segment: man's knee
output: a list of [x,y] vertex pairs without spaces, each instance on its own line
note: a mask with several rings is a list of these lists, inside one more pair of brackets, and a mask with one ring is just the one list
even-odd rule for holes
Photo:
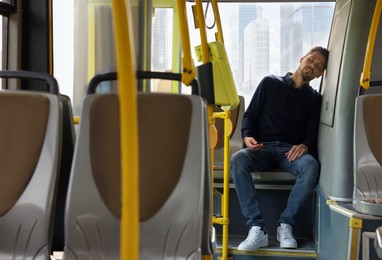
[[312,182],[316,183],[318,180],[320,168],[319,162],[313,157],[309,155],[310,156],[304,156],[300,158],[304,160],[301,160],[300,163],[300,169],[301,173],[299,173],[303,175],[307,178],[311,180],[311,182]]
[[230,162],[230,171],[233,177],[237,174],[241,174],[246,171],[247,171],[248,167],[250,167],[251,161],[249,155],[248,157],[248,153],[247,149],[241,149],[233,154],[231,157]]
[[319,172],[319,164],[317,160],[312,156],[309,154],[305,154],[307,155],[302,156],[300,162],[300,167],[307,169],[305,170],[315,171]]
[[242,149],[236,152],[231,156],[230,163],[231,165],[239,162],[242,162],[248,159],[247,152],[246,154],[246,149]]

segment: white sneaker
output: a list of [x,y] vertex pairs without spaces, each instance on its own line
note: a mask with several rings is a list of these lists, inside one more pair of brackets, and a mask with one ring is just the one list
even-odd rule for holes
[[277,229],[277,239],[280,243],[280,247],[283,248],[297,248],[297,241],[294,239],[292,231],[292,226],[288,224],[282,223],[281,223],[279,227]]
[[253,226],[249,231],[248,237],[242,242],[240,244],[238,247],[238,250],[255,251],[259,248],[268,246],[268,234],[267,234],[258,226]]

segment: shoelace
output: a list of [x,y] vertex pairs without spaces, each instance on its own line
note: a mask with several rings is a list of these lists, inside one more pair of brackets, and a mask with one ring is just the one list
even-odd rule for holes
[[250,230],[249,237],[248,235],[247,239],[253,239],[251,238],[256,237],[257,240],[259,240],[259,236],[257,236],[262,234],[260,233],[265,231],[259,230]]
[[284,238],[285,239],[292,239],[291,234],[291,230],[288,228],[280,228],[281,230],[281,232],[280,232]]

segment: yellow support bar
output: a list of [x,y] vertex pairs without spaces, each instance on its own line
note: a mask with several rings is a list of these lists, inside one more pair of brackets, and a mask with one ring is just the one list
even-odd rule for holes
[[362,227],[362,219],[351,218],[349,222],[349,226],[350,228],[361,229]]
[[195,1],[196,5],[196,14],[197,24],[199,28],[200,34],[202,53],[201,61],[204,64],[210,61],[210,55],[207,37],[207,35],[205,23],[204,13],[203,11],[202,0],[197,0]]
[[179,15],[179,20],[181,35],[182,50],[183,54],[182,61],[182,81],[185,85],[189,86],[196,77],[196,71],[193,60],[191,54],[190,40],[189,33],[186,11],[185,0],[177,0],[177,4]]
[[349,233],[349,238],[348,255],[348,259],[353,260],[359,259],[358,258],[360,237],[362,226],[362,219],[350,218],[349,223],[350,232]]
[[213,217],[213,222],[214,224],[227,225],[229,224],[229,218],[219,217],[215,217],[214,219]]
[[224,164],[223,195],[222,217],[218,218],[214,218],[214,223],[219,224],[223,226],[222,241],[222,256],[217,258],[220,260],[225,260],[232,259],[232,257],[228,257],[228,236],[229,214],[229,177],[230,173],[229,168],[230,146],[229,143],[232,130],[231,111],[225,111],[223,112],[216,112],[212,115],[216,118],[220,118],[224,119]]
[[363,68],[363,72],[361,73],[360,84],[364,89],[368,89],[370,86],[370,70],[375,40],[377,31],[380,17],[382,9],[382,0],[377,0],[370,29],[368,41],[365,55],[365,59]]
[[[182,66],[186,66],[187,65],[179,64],[179,55],[178,55],[182,49],[179,44],[182,44],[181,33],[181,29],[180,25],[179,20],[173,19],[172,26],[173,24],[173,30],[172,43],[173,41],[172,51],[173,55],[172,56],[172,73],[176,73],[181,71]],[[171,92],[174,93],[179,93],[180,89],[180,83],[174,80],[172,81],[171,82]],[[174,7],[174,17],[179,17],[179,13],[178,9]],[[184,76],[184,80],[187,81],[186,79]],[[176,7],[177,3],[175,3],[175,7]],[[193,65],[193,60],[192,63]]]
[[217,0],[212,0],[212,4],[215,18],[217,29],[216,36],[216,40],[222,43],[224,43],[224,39],[223,34],[221,23],[220,15],[218,7]]
[[218,258],[220,260],[231,259],[233,258],[228,257],[228,235],[229,213],[229,177],[230,173],[229,168],[230,146],[229,142],[230,138],[230,134],[232,131],[232,123],[230,119],[231,115],[230,111],[225,112],[226,116],[224,118],[224,170],[223,193],[223,217],[227,220],[227,224],[223,225],[222,248],[222,256]]
[[121,180],[122,202],[121,220],[120,259],[126,259],[139,260],[139,203],[138,170],[138,147],[137,110],[136,75],[134,50],[131,32],[132,27],[129,1],[121,0],[113,0],[113,7],[116,43],[117,69],[118,73],[119,87],[120,125],[121,155]]
[[213,114],[215,118],[228,119],[230,119],[230,113],[224,112],[214,112],[214,114]]

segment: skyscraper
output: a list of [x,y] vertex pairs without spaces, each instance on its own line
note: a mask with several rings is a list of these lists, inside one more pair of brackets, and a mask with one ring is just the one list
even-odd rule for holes
[[172,21],[173,17],[171,9],[161,8],[157,8],[155,11],[155,16],[153,17],[152,30],[152,58],[153,56],[152,65],[152,69],[155,70],[163,71],[171,69],[172,37]]
[[244,45],[243,43],[244,61],[243,92],[249,95],[253,93],[258,84],[262,78],[270,73],[270,25],[268,20],[262,17],[258,17],[258,18],[249,23],[245,28],[244,33]]
[[238,25],[239,41],[239,70],[238,79],[236,79],[240,82],[243,82],[244,76],[244,31],[247,25],[258,18],[258,17],[262,17],[262,8],[256,4],[240,4],[239,7],[239,11],[238,15],[239,21]]

